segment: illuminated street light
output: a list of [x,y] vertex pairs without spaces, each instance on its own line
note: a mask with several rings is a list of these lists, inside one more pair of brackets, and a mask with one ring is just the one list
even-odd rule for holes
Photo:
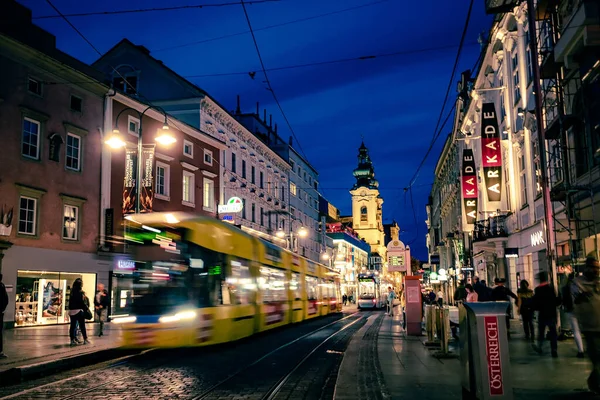
[[304,226],[303,226],[299,229],[298,234],[299,236],[303,238],[307,236],[308,234],[308,232]]
[[176,140],[174,136],[170,133],[169,126],[165,123],[155,139],[157,142],[163,145],[167,146],[172,144],[176,142]]
[[280,238],[284,238],[285,236],[285,232],[281,229],[276,232],[276,236]]

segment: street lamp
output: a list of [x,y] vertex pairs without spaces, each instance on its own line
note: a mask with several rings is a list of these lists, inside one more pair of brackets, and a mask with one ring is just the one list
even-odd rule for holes
[[127,107],[120,111],[115,120],[115,127],[113,130],[112,135],[104,142],[114,149],[125,147],[127,143],[122,137],[118,128],[119,117],[126,111],[132,110],[138,114],[139,118],[139,124],[137,150],[138,154],[137,161],[137,175],[135,181],[135,190],[136,196],[135,213],[140,213],[140,202],[141,198],[140,189],[140,184],[143,172],[142,157],[143,146],[142,145],[142,132],[143,117],[147,111],[153,108],[161,112],[164,116],[164,120],[163,127],[159,130],[155,140],[162,145],[169,145],[174,143],[177,141],[170,132],[167,120],[167,114],[162,108],[154,106],[148,106],[141,114],[139,111],[131,107]]
[[276,233],[277,238],[283,238],[289,235],[288,244],[288,248],[293,251],[297,251],[293,249],[295,249],[297,244],[298,237],[303,238],[308,237],[308,231],[303,225],[299,229],[295,235],[292,227],[293,221],[298,221],[292,217],[290,220],[290,231],[288,235],[281,227]]

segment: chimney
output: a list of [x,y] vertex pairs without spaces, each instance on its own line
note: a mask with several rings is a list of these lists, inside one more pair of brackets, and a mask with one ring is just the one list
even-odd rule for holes
[[272,128],[272,114],[270,114],[269,124],[269,128]]
[[238,93],[237,98],[237,103],[236,114],[238,114],[238,116],[241,112],[240,107],[240,96]]
[[266,124],[267,118],[266,119],[267,114],[267,110],[265,108],[264,111],[263,115],[264,115],[263,119],[263,123]]
[[256,105],[256,114],[258,118],[259,115],[259,102],[257,102]]
[[293,147],[293,139],[291,135],[289,138],[289,146]]
[[276,135],[277,133],[278,128],[277,124],[277,122],[274,127],[274,131]]

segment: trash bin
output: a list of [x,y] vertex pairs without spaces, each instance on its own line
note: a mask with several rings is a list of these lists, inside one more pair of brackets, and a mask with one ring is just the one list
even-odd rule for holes
[[479,400],[490,399],[513,399],[513,391],[510,373],[510,364],[506,322],[506,313],[510,302],[484,302],[480,303],[465,303],[459,308],[460,320],[460,354],[462,374],[462,385],[463,399],[475,399]]

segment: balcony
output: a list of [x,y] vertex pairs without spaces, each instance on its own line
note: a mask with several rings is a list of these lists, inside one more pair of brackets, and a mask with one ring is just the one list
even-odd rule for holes
[[473,238],[473,242],[478,242],[485,241],[489,239],[500,238],[505,238],[508,236],[507,221],[508,215],[499,215],[501,216],[492,217],[482,220],[476,222],[474,227]]

